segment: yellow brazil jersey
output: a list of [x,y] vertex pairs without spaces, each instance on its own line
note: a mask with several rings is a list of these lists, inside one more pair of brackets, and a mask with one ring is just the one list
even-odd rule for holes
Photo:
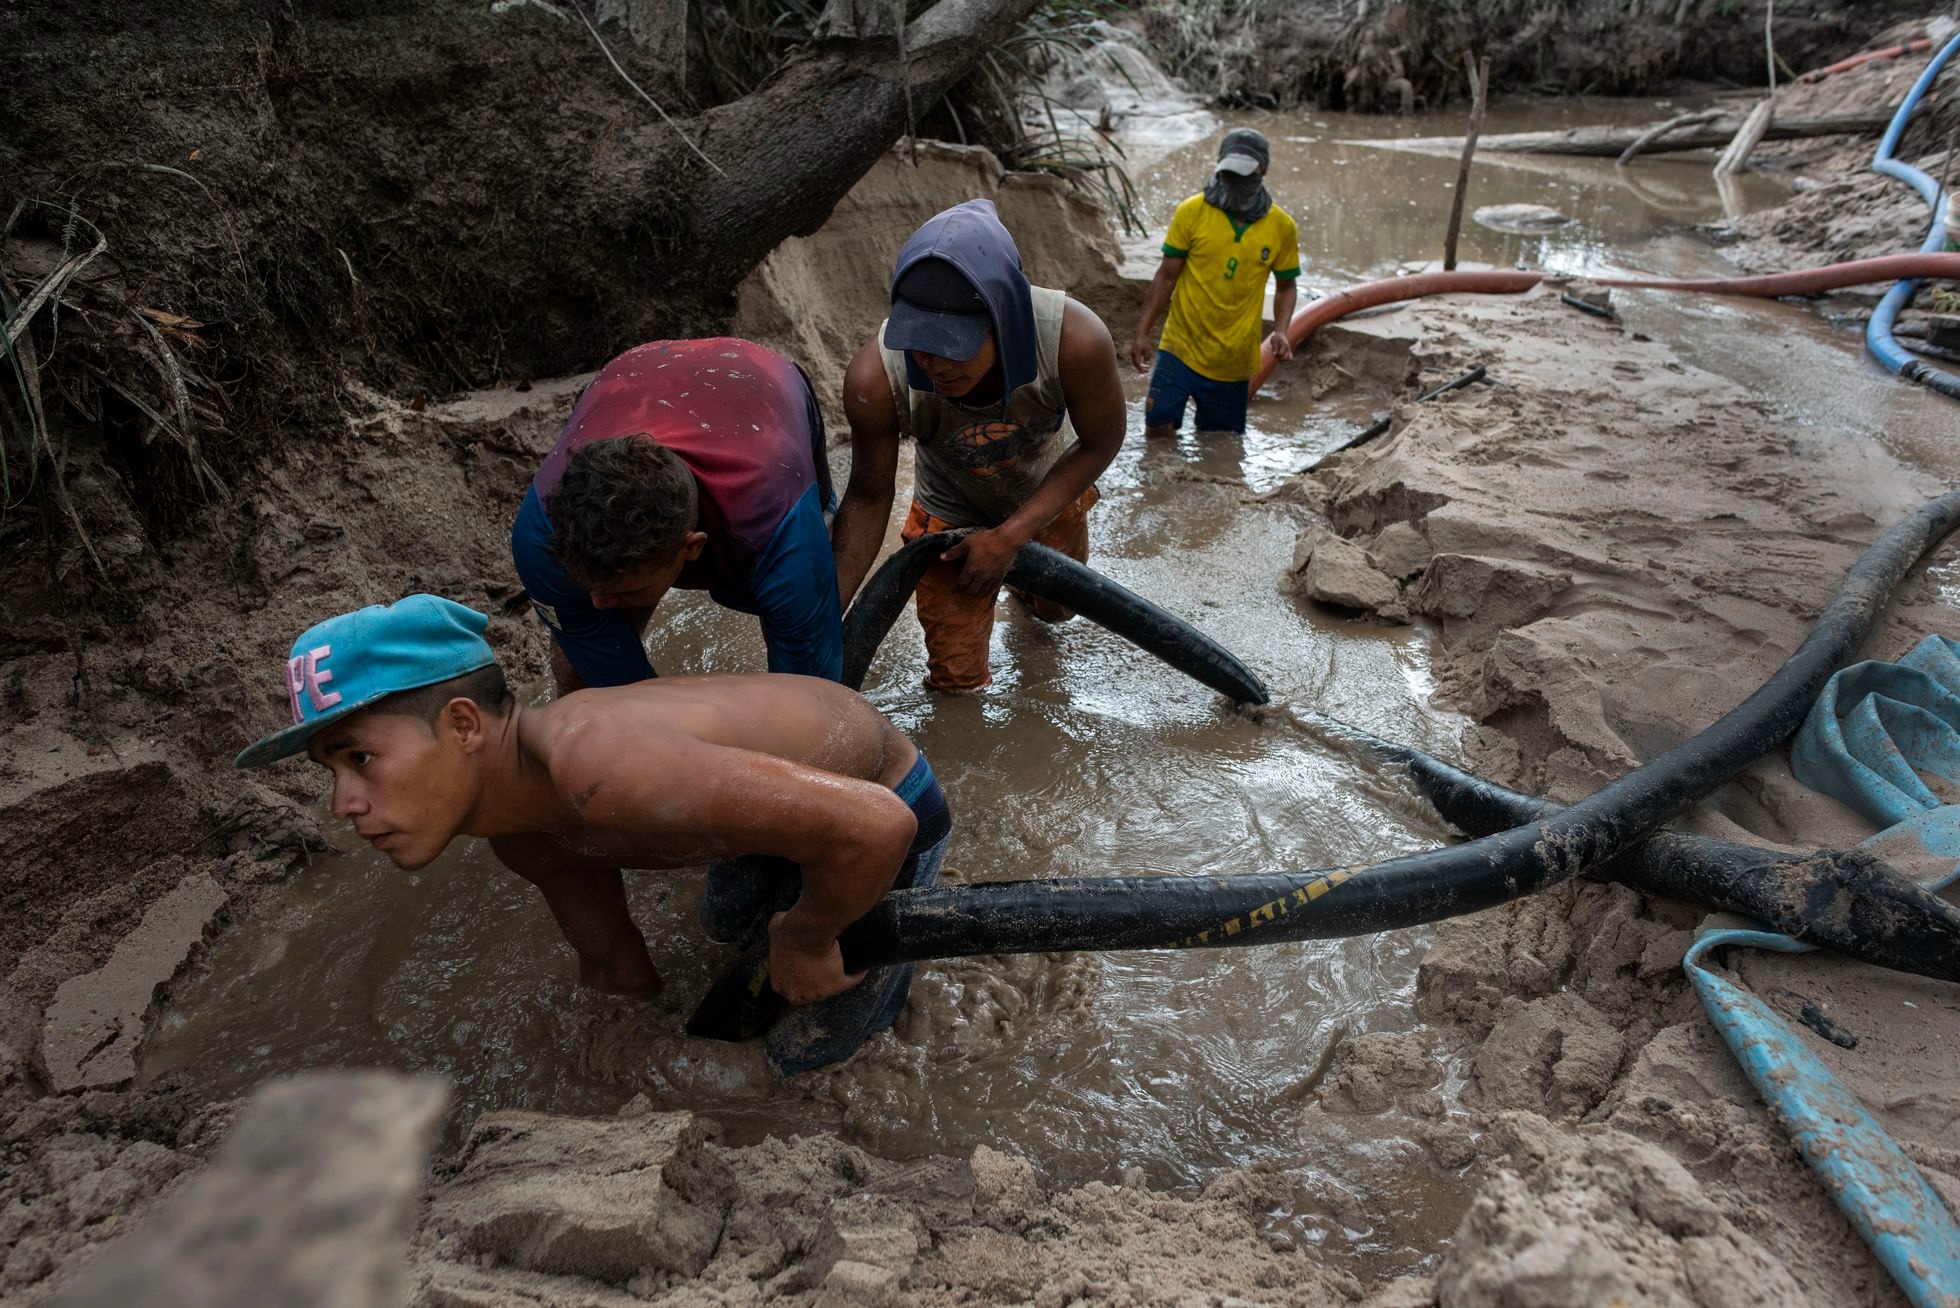
[[1164,255],[1187,261],[1175,285],[1160,347],[1203,376],[1220,381],[1246,381],[1258,370],[1264,292],[1268,273],[1284,280],[1298,277],[1300,270],[1295,221],[1275,204],[1258,221],[1242,226],[1196,193],[1178,205],[1162,247]]

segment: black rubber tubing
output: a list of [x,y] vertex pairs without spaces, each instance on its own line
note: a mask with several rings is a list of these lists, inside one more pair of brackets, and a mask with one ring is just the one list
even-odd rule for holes
[[[1588,875],[1625,884],[1642,892],[1740,913],[1787,935],[1875,965],[1947,981],[1960,981],[1960,910],[1866,850],[1846,849],[1788,852],[1672,831],[1662,831],[1593,869]],[[1403,769],[1409,782],[1450,824],[1471,837],[1486,836],[1554,815],[1560,805],[1513,791],[1418,750],[1318,717],[1314,725],[1363,749],[1379,761]]]
[[851,969],[905,961],[999,953],[1232,946],[1340,937],[1413,926],[1488,908],[1568,880],[1615,856],[1712,791],[1794,732],[1829,675],[1856,653],[1882,614],[1887,598],[1914,563],[1960,523],[1960,491],[1933,499],[1877,539],[1856,562],[1800,647],[1756,692],[1700,734],[1571,806],[1467,843],[1368,866],[1228,876],[1061,878],[892,892],[841,936],[844,955]]
[[[1190,624],[1072,558],[1037,542],[1021,548],[1005,578],[1008,584],[1071,609],[1231,699],[1236,704],[1267,704],[1269,690],[1244,662]],[[843,621],[843,684],[860,690],[870,663],[922,577],[947,549],[967,532],[929,533],[910,542],[894,553],[863,586]]]
[[[1392,417],[1383,417],[1347,440],[1329,450],[1315,461],[1314,467],[1331,455],[1348,451],[1368,443],[1387,432],[1392,425]],[[1480,364],[1455,379],[1416,397],[1413,403],[1424,403],[1473,383],[1487,381],[1487,366]]]
[[[1960,491],[1936,498],[1879,537],[1858,559],[1799,648],[1757,691],[1703,732],[1571,806],[1537,813],[1526,823],[1451,847],[1366,866],[1231,876],[1056,878],[890,892],[838,939],[847,971],[912,961],[985,954],[1243,946],[1351,936],[1414,926],[1485,909],[1569,880],[1622,853],[1794,733],[1831,673],[1858,651],[1883,612],[1888,596],[1915,562],[1960,524]],[[686,1026],[690,1035],[735,1041],[758,1035],[783,1007],[768,980],[768,938],[762,938],[714,983]]]

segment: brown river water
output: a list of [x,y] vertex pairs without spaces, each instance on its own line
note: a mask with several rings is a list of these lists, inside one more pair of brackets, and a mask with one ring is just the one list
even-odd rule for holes
[[[469,840],[420,873],[404,873],[368,851],[318,858],[265,909],[216,941],[202,974],[178,990],[146,1051],[145,1079],[181,1073],[224,1093],[306,1066],[375,1065],[442,1073],[455,1082],[452,1142],[483,1109],[510,1106],[606,1114],[637,1094],[715,1117],[732,1140],[832,1129],[885,1156],[967,1152],[981,1141],[1027,1154],[1050,1184],[1115,1179],[1136,1168],[1152,1186],[1195,1187],[1233,1166],[1283,1173],[1293,1197],[1270,1214],[1275,1239],[1313,1245],[1382,1273],[1430,1264],[1468,1202],[1468,1184],[1430,1159],[1399,1114],[1331,1116],[1313,1106],[1312,1088],[1335,1042],[1357,1032],[1419,1030],[1410,1002],[1427,931],[1237,950],[980,959],[921,965],[906,1017],[847,1066],[782,1084],[754,1050],[687,1040],[677,1030],[728,954],[696,930],[698,874],[633,875],[628,888],[668,988],[652,1005],[622,1008],[575,992],[568,952],[537,895]],[[1250,872],[1374,861],[1438,844],[1448,833],[1409,800],[1292,728],[1237,717],[1212,693],[1087,623],[1048,630],[1007,601],[994,639],[995,685],[973,698],[935,698],[922,690],[923,646],[916,624],[904,617],[873,668],[865,693],[932,757],[957,819],[945,880]],[[1248,660],[1282,703],[1309,707],[1448,756],[1462,721],[1431,707],[1424,633],[1349,620],[1295,601],[1280,584],[1303,514],[1281,501],[1252,501],[1372,417],[1379,395],[1319,407],[1299,396],[1257,403],[1245,438],[1206,436],[1145,449],[1138,413],[1093,519],[1093,561],[1116,579],[1192,621]],[[1457,120],[1241,115],[1273,138],[1275,198],[1299,218],[1308,288],[1337,286],[1439,255],[1454,160],[1341,144],[1343,139],[1455,131]],[[1464,223],[1463,260],[1577,271],[1621,268],[1683,273],[1730,271],[1691,225],[1723,216],[1706,159],[1643,161],[1632,184],[1605,161],[1524,160],[1478,166],[1470,205],[1542,203],[1577,219],[1565,229],[1525,236]],[[1899,440],[1931,442],[1918,400],[1859,357],[1856,338],[1801,307],[1620,294],[1628,325],[1670,341],[1805,420],[1876,430],[1903,405]],[[759,671],[763,653],[752,620],[678,593],[655,625],[649,648],[662,670]],[[1133,253],[1146,268],[1174,203],[1203,182],[1217,135],[1137,161],[1137,177],[1156,229]],[[1569,101],[1495,110],[1487,132],[1669,116],[1665,102]],[[1783,186],[1752,176],[1743,201],[1775,204]],[[1442,1095],[1452,1101],[1464,1068],[1449,1062]]]

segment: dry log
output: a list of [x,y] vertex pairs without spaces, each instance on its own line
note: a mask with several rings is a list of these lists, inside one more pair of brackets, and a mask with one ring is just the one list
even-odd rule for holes
[[[1627,127],[1607,126],[1483,136],[1478,142],[1478,151],[1616,157],[1645,135],[1666,124]],[[1875,135],[1883,132],[1895,113],[1889,110],[1817,117],[1779,119],[1765,132],[1764,140],[1793,140],[1838,135]],[[1741,128],[1741,119],[1727,113],[1705,124],[1677,132],[1642,149],[1649,153],[1675,152],[1726,146]],[[1464,141],[1458,136],[1350,141],[1342,143],[1429,153],[1458,153]]]
[[1748,159],[1774,125],[1774,99],[1770,96],[1758,103],[1739,129],[1715,166],[1716,176],[1730,176],[1744,168]]

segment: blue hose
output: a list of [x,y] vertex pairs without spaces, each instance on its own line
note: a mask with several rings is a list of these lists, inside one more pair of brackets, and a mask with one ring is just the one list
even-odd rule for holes
[[1815,947],[1772,932],[1731,929],[1703,932],[1684,957],[1684,969],[1717,1028],[1772,1111],[1790,1133],[1804,1159],[1915,1308],[1948,1308],[1960,1298],[1960,1227],[1912,1161],[1848,1089],[1758,997],[1702,967],[1702,956],[1713,948],[1739,945],[1799,954]]
[[[1882,175],[1907,183],[1925,199],[1932,211],[1932,227],[1920,251],[1930,253],[1944,249],[1944,217],[1952,197],[1943,195],[1939,183],[1925,172],[1897,160],[1893,155],[1915,108],[1947,62],[1960,48],[1960,35],[1956,36],[1933,58],[1904,99],[1882,139],[1874,156],[1873,169]],[[1891,373],[1925,385],[1953,399],[1960,399],[1960,378],[1935,368],[1905,351],[1894,338],[1895,320],[1919,287],[1917,280],[1905,280],[1895,284],[1882,299],[1869,322],[1866,337],[1868,349]]]

